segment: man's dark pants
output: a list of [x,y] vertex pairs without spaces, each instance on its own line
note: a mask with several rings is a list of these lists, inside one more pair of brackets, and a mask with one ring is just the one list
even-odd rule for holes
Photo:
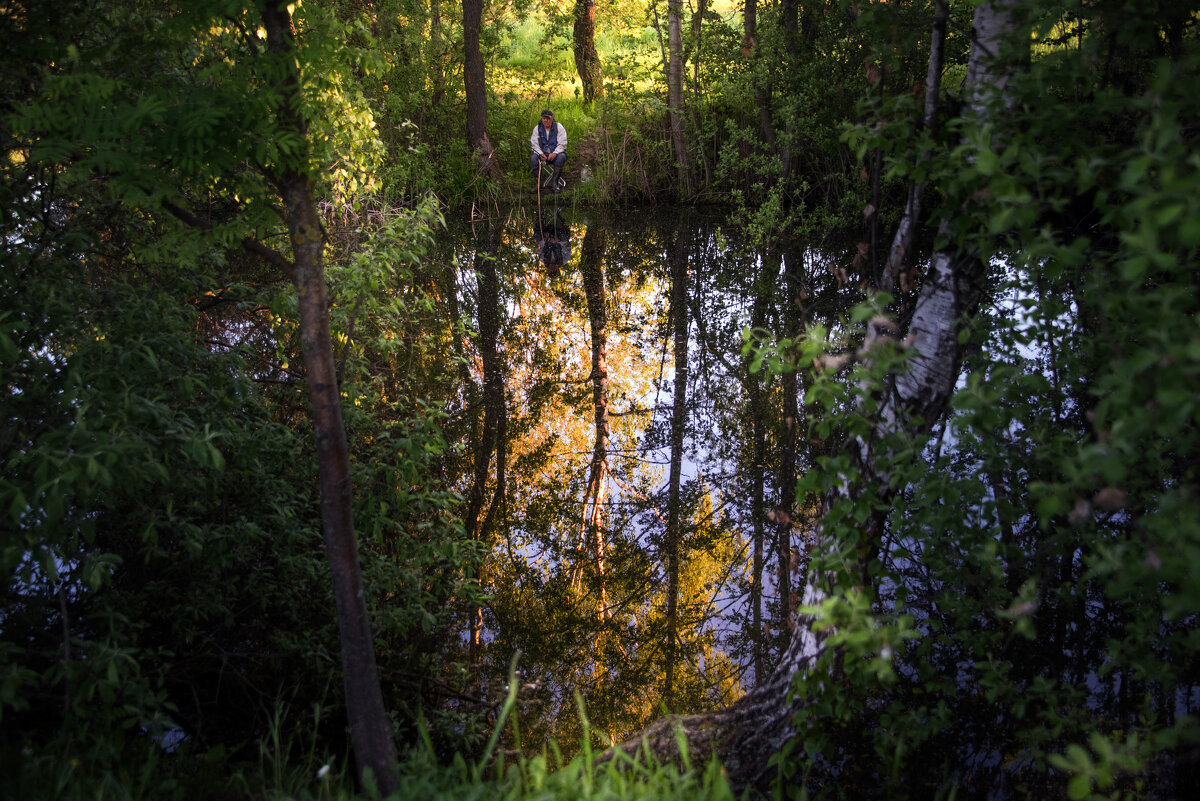
[[[552,160],[547,160],[547,165],[553,164],[556,169],[561,172],[566,159],[566,152],[555,154]],[[535,176],[538,172],[540,158],[538,154],[531,154],[531,169]]]

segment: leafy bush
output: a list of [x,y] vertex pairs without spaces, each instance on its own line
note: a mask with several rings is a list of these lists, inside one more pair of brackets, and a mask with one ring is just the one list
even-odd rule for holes
[[[796,693],[810,701],[795,720],[800,734],[779,764],[798,791],[833,797],[1178,797],[1196,782],[1200,675],[1195,626],[1200,597],[1188,577],[1200,559],[1197,417],[1196,255],[1200,250],[1196,203],[1200,166],[1191,150],[1197,57],[1157,60],[1155,47],[1140,39],[1117,86],[1096,81],[1085,102],[1074,102],[1094,38],[1083,51],[1055,49],[1009,89],[1019,97],[1055,97],[1058,103],[1020,103],[998,126],[1005,144],[994,151],[978,149],[990,133],[964,128],[963,142],[927,176],[943,192],[952,235],[992,261],[990,297],[964,332],[965,370],[948,419],[926,439],[872,443],[889,458],[879,486],[867,485],[846,456],[829,457],[801,489],[837,499],[823,522],[824,535],[837,544],[812,567],[835,587],[827,601],[804,610],[832,634],[815,669],[797,677]],[[822,376],[809,397],[844,412],[838,425],[847,437],[869,435],[884,372],[897,364],[874,350],[843,381]],[[864,574],[861,548],[873,542],[868,520],[883,514],[883,557]]]

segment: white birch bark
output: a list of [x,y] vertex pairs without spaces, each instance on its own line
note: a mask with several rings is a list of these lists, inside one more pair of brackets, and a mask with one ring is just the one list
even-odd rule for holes
[[682,7],[682,0],[668,0],[668,110],[673,146],[676,154],[680,196],[691,195],[686,142],[683,127],[683,86]]

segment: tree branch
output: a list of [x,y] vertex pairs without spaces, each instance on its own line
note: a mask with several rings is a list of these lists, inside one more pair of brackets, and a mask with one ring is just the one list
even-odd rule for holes
[[[259,256],[273,266],[277,267],[288,279],[294,281],[295,271],[293,263],[278,251],[251,237],[243,237],[241,244],[245,250]],[[198,217],[179,206],[169,201],[163,201],[162,206],[165,210],[182,222],[191,227],[201,230],[212,230],[212,226],[209,222]]]

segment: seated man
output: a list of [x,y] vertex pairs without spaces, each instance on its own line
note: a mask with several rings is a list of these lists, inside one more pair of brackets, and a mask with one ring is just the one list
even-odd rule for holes
[[[531,136],[531,169],[535,176],[542,179],[544,185],[555,187],[559,183],[556,179],[566,161],[567,134],[564,127],[555,121],[552,112],[547,109],[542,112],[540,124],[535,127]],[[544,171],[553,167],[548,176]],[[539,168],[544,172],[539,175]]]

